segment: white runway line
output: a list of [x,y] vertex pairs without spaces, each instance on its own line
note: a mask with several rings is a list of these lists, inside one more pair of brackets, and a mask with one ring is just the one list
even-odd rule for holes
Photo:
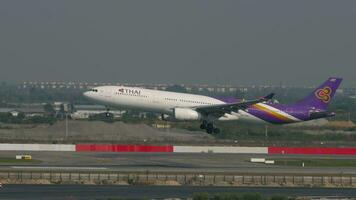
[[106,170],[109,168],[101,167],[50,167],[34,166],[11,166],[11,168],[16,169],[32,169],[49,170]]
[[74,152],[76,149],[76,145],[60,144],[15,144],[4,143],[0,144],[0,150],[3,151],[69,151]]
[[232,147],[212,146],[174,146],[174,148],[173,152],[176,153],[226,153],[245,154],[268,154],[268,147]]

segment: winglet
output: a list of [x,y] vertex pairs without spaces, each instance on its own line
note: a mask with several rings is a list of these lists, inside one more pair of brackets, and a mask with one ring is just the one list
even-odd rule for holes
[[263,98],[261,99],[266,101],[272,99],[274,97],[275,93],[269,93],[271,94],[266,95],[268,96],[262,97]]

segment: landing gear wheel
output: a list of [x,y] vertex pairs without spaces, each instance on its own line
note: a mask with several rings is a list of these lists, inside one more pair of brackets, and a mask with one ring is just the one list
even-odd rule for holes
[[214,127],[212,123],[208,123],[206,126],[206,130],[208,134],[212,134],[214,131]]
[[206,129],[206,132],[209,134],[218,134],[220,133],[220,129],[216,128],[213,123],[205,123],[203,122],[200,127],[202,129]]
[[214,128],[213,124],[212,123],[208,123],[207,125],[207,129],[209,129],[213,130]]
[[107,108],[106,109],[105,117],[110,118],[111,117],[110,110],[111,109]]
[[219,134],[220,133],[220,129],[218,128],[214,128],[213,130],[214,134]]
[[213,129],[206,129],[206,131],[208,134],[212,134],[213,133]]
[[110,114],[110,109],[108,108],[106,108],[105,116],[107,120],[109,120],[113,118],[114,116],[111,112]]
[[205,121],[204,120],[200,126],[200,129],[207,129],[207,122]]
[[205,124],[201,124],[200,127],[200,129],[206,129],[206,125]]

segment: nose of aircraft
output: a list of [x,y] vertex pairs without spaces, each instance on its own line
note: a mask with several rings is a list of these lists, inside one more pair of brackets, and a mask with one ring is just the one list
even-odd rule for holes
[[92,95],[90,95],[91,93],[91,91],[87,91],[83,93],[84,96],[88,98]]

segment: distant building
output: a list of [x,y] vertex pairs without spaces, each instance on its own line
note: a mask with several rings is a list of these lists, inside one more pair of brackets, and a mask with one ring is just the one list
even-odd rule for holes
[[17,108],[0,108],[0,113],[10,113],[12,116],[17,117],[20,113],[24,113],[25,117],[43,116],[45,115],[45,112],[43,108],[33,107],[21,107]]
[[17,117],[21,112],[17,110],[14,110],[10,112],[13,117]]
[[345,88],[344,90],[344,94],[347,96],[351,96],[352,97],[356,96],[356,88]]
[[[71,114],[71,118],[75,120],[84,119],[88,119],[92,116],[108,112],[105,106],[95,105],[76,105],[75,107],[75,111]],[[121,118],[124,113],[126,113],[126,111],[114,110],[110,110],[109,113],[113,114],[113,117],[116,118]]]
[[[72,119],[76,120],[83,119],[88,119],[92,116],[100,114],[107,112],[106,110],[97,111],[89,110],[79,110],[77,111],[76,111],[70,115]],[[126,111],[109,111],[109,113],[113,115],[114,118],[121,118],[124,112]]]

